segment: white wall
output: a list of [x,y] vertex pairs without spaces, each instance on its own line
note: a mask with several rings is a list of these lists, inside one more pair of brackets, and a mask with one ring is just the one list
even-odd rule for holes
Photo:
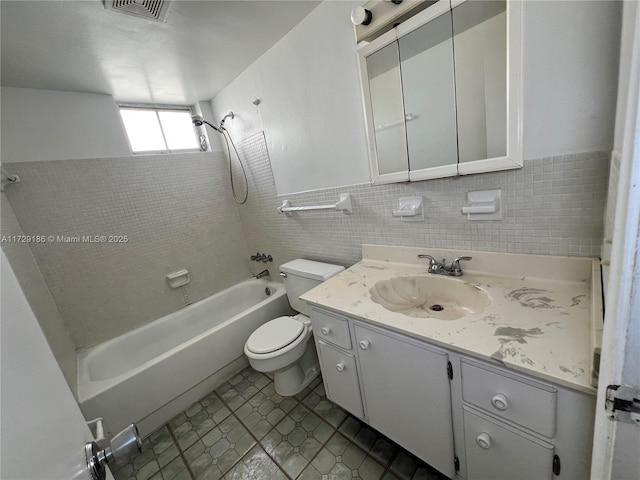
[[[89,429],[59,369],[3,251],[0,255],[0,269],[2,273],[1,306],[2,325],[1,346],[1,376],[2,401],[0,415],[2,419],[2,440],[0,448],[2,455],[0,477],[7,479],[65,478],[77,480],[90,478],[83,462],[83,449],[85,442],[93,440]],[[113,480],[111,473],[107,469],[107,479]]]
[[622,2],[608,1],[525,1],[524,9],[524,158],[528,159],[593,150],[607,151],[612,149],[616,100]]
[[[369,182],[369,173],[353,29],[348,20],[350,9],[359,3],[325,1],[273,47],[212,100],[216,118],[231,110],[239,114],[231,131],[240,140],[264,128],[278,194]],[[611,150],[613,139],[621,3],[608,1],[525,1],[524,6],[524,150],[525,160],[579,152]],[[250,102],[258,96],[263,101],[257,108]]]
[[[132,156],[117,106],[111,95],[8,87],[1,87],[1,103],[2,113],[0,117],[2,145],[2,162],[10,163],[15,162],[127,157]],[[207,127],[206,131],[212,152],[222,152],[222,147],[218,134]],[[198,106],[205,118],[215,124],[210,102],[200,102]]]
[[2,162],[14,162],[118,157],[131,156],[116,104],[112,97],[108,95],[3,87],[1,91],[1,114]]
[[[369,174],[353,28],[349,19],[351,9],[363,2],[329,1],[321,4],[217,96],[213,101],[213,108],[217,119],[232,109],[238,116],[234,121],[226,123],[235,139],[241,140],[264,128],[278,193],[296,192],[332,186],[368,182]],[[251,102],[256,96],[262,100],[257,109]]]

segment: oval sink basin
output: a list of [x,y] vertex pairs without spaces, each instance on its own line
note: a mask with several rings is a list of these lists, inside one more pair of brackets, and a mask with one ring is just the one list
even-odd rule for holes
[[411,317],[424,318],[434,318],[444,320],[455,320],[467,316],[481,314],[491,303],[491,299],[485,291],[474,285],[453,278],[430,276],[408,276],[406,277],[397,277],[377,282],[369,291],[374,302],[379,304],[389,311],[397,312]]

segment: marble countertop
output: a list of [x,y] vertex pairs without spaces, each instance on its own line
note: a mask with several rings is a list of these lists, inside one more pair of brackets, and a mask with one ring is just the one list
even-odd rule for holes
[[[301,296],[308,303],[334,310],[371,324],[376,325],[468,355],[500,364],[505,367],[574,389],[593,394],[591,363],[593,347],[591,343],[593,317],[601,313],[601,302],[591,277],[593,259],[568,259],[566,264],[558,266],[557,262],[563,262],[562,257],[549,257],[478,252],[458,252],[475,257],[477,266],[496,265],[493,271],[476,271],[472,262],[467,263],[464,275],[455,280],[473,285],[485,291],[492,302],[482,313],[451,320],[442,320],[434,318],[416,318],[388,310],[373,301],[369,291],[377,282],[395,277],[412,276],[429,276],[424,261],[414,262],[418,249],[403,248],[404,255],[389,254],[391,247],[372,247],[364,250],[362,261]],[[419,249],[420,253],[434,253],[435,258],[442,258],[443,250]],[[550,278],[539,276],[546,272]]]

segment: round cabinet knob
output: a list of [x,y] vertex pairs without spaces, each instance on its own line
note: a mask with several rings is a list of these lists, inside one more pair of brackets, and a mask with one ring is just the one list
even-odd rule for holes
[[321,333],[326,336],[327,335],[330,333],[331,329],[330,327],[322,327],[321,329]]
[[339,372],[341,372],[345,370],[345,365],[342,363],[338,363],[336,366],[336,370]]
[[352,9],[351,14],[351,20],[354,25],[366,25],[370,24],[372,19],[372,15],[371,11],[360,6]]
[[370,344],[370,341],[368,340],[361,340],[359,343],[360,348],[363,350],[367,350]]
[[507,397],[503,394],[499,393],[499,394],[494,395],[491,400],[492,405],[497,409],[503,411],[507,409],[508,407],[508,401]]
[[476,442],[480,448],[485,449],[485,450],[490,448],[491,446],[491,437],[486,433],[482,433],[477,436],[476,441]]

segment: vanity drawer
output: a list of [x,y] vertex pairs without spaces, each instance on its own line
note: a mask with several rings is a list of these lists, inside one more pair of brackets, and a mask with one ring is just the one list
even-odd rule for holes
[[352,345],[350,335],[348,323],[346,319],[325,311],[314,308],[311,311],[311,318],[313,331],[316,338],[321,339],[345,349],[351,349]]
[[512,480],[516,478],[520,480],[551,480],[553,476],[553,467],[554,447],[547,443],[500,422],[465,405],[464,410],[465,443],[468,480]]
[[552,438],[555,434],[557,391],[552,387],[534,382],[514,375],[510,373],[505,373],[462,359],[462,385],[464,401],[547,437]]

